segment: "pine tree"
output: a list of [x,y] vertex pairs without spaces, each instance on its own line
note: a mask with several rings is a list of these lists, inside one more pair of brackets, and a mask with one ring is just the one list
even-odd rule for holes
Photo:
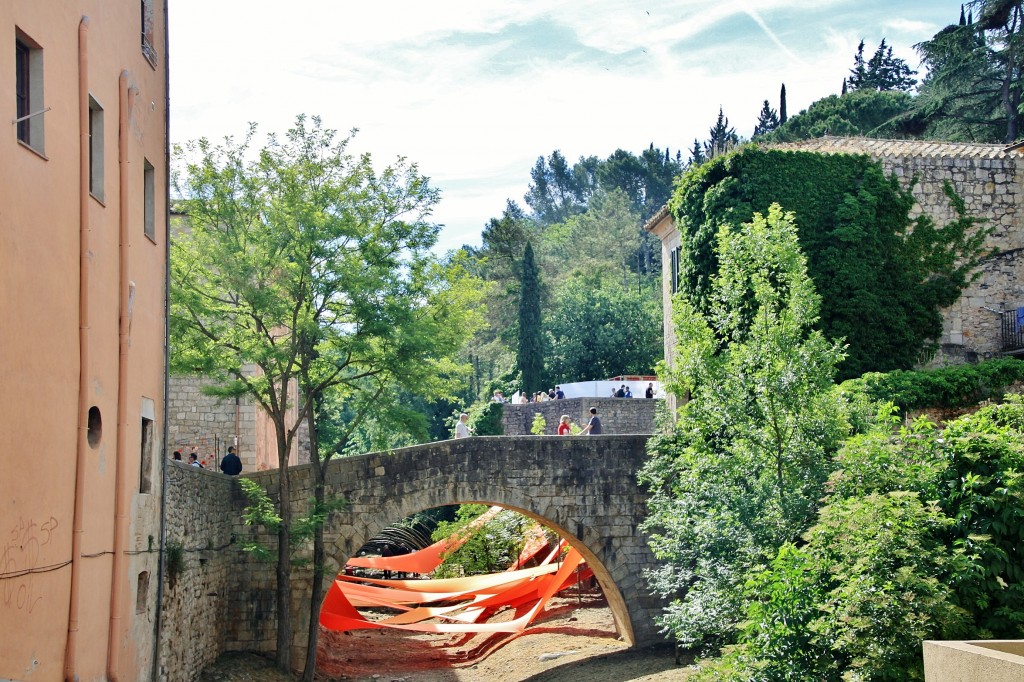
[[698,166],[706,162],[707,158],[704,152],[704,148],[698,139],[695,139],[692,147],[689,151],[690,157],[688,165],[692,167]]
[[721,105],[720,109],[716,122],[709,130],[709,138],[705,144],[705,153],[708,158],[713,158],[728,151],[740,141],[734,127],[730,127],[728,119],[724,114]]
[[532,245],[527,241],[523,256],[520,295],[517,365],[521,373],[523,391],[530,394],[540,389],[544,358],[542,345],[540,273],[535,262]]
[[847,81],[844,77],[842,84],[841,93],[841,95],[846,95],[848,90],[847,89]]
[[866,63],[864,57],[864,40],[859,43],[857,52],[854,57],[854,67],[850,70],[849,89],[854,90],[871,88],[881,91],[910,91],[917,83],[913,77],[917,72],[910,69],[906,62],[893,54],[892,47],[887,45],[887,41],[883,39],[871,58]]
[[787,113],[786,90],[784,82],[781,87],[780,96],[779,121],[782,126],[788,119]]
[[777,112],[771,108],[768,99],[764,100],[762,110],[760,111],[758,120],[754,128],[753,137],[757,137],[768,133],[776,129],[779,125],[779,120]]

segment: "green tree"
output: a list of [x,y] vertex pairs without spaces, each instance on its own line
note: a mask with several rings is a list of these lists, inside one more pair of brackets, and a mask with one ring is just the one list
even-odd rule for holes
[[780,93],[779,118],[780,124],[785,124],[788,119],[787,107],[786,88],[784,82],[781,86]]
[[854,66],[850,71],[848,82],[850,90],[872,89],[879,91],[911,91],[916,84],[915,72],[909,68],[905,61],[893,55],[892,47],[887,45],[884,38],[871,58],[865,63],[864,54],[865,42],[861,40],[854,58]]
[[652,575],[652,588],[674,600],[660,621],[683,645],[705,647],[729,641],[742,612],[741,588],[746,570],[774,555],[783,543],[794,540],[809,525],[830,469],[830,457],[848,431],[843,403],[832,383],[836,365],[843,357],[841,346],[814,330],[819,302],[798,244],[793,215],[772,204],[766,217],[756,213],[751,222],[735,228],[723,224],[716,242],[722,268],[712,285],[710,309],[702,313],[682,295],[675,298],[673,319],[679,339],[671,370],[666,372],[667,386],[678,396],[690,395],[671,434],[652,439],[640,480],[650,488],[649,515],[644,526],[656,555],[666,567]]
[[[241,143],[229,138],[216,147],[204,139],[175,151],[185,171],[174,180],[191,228],[171,244],[171,360],[174,370],[215,377],[218,395],[248,395],[267,412],[273,424],[281,473],[278,479],[277,615],[277,665],[289,671],[292,640],[290,583],[292,518],[287,460],[300,425],[309,419],[317,451],[317,404],[327,395],[343,395],[352,405],[351,427],[375,409],[383,386],[439,383],[458,372],[450,356],[461,337],[477,325],[473,308],[481,288],[462,273],[442,266],[430,252],[440,228],[426,220],[439,195],[415,167],[402,160],[378,173],[369,155],[354,157],[346,151],[351,137],[339,139],[335,131],[323,128],[320,119],[301,116],[283,138],[271,135],[265,147],[251,154],[254,125]],[[313,506],[313,516],[324,513],[322,488]],[[314,609],[318,611],[321,590],[313,590]],[[302,388],[296,401],[289,395],[297,383]],[[315,653],[315,627],[308,633]]]
[[535,263],[532,245],[528,242],[525,247],[522,264],[519,310],[519,322],[517,360],[517,366],[522,375],[522,390],[528,393],[540,391],[544,364],[541,321],[541,283],[538,269]]
[[580,272],[561,283],[556,295],[559,304],[544,319],[547,385],[576,381],[603,379],[622,374],[650,374],[663,354],[660,298],[648,291],[641,295],[625,289],[598,271],[587,274]]
[[703,146],[698,139],[694,139],[693,145],[689,151],[690,158],[687,165],[691,168],[698,166],[707,161],[707,157],[704,151]]
[[734,127],[730,126],[728,118],[724,116],[722,107],[721,107],[715,123],[709,130],[709,136],[707,140],[704,144],[704,149],[707,157],[712,158],[724,154],[740,143]]
[[563,221],[585,209],[588,198],[594,187],[594,178],[589,169],[597,159],[588,164],[585,160],[571,166],[559,150],[554,150],[547,159],[539,157],[530,173],[531,181],[525,199],[528,206],[533,210],[535,219],[542,224],[549,224]]
[[753,137],[758,137],[766,134],[776,129],[779,125],[779,120],[778,115],[775,110],[771,108],[768,100],[764,100],[763,107],[759,114],[753,133]]
[[1016,140],[1024,117],[1021,105],[1024,88],[1024,14],[1020,0],[980,0],[969,5],[978,11],[978,22],[969,20],[945,27],[931,39],[915,46],[928,70],[915,103],[915,114],[926,124],[928,137],[945,139],[990,142]]
[[821,137],[827,135],[845,136],[904,137],[920,123],[909,117],[914,105],[914,98],[907,93],[869,89],[860,89],[841,96],[830,95],[812,103],[809,107],[761,138],[764,142],[786,142]]

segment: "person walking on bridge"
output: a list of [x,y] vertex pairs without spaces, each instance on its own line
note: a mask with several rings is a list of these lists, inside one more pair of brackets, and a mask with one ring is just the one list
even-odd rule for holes
[[589,422],[581,431],[581,435],[585,434],[588,435],[598,435],[602,434],[602,426],[600,418],[597,415],[597,411],[596,407],[591,407],[589,411],[591,416]]
[[461,413],[455,428],[455,439],[466,438],[470,437],[470,431],[468,425],[468,421],[469,415],[466,413]]

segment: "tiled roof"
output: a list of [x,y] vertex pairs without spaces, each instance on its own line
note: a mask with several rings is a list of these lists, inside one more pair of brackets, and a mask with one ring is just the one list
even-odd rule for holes
[[1024,157],[1024,149],[1012,145],[951,142],[916,140],[895,140],[854,137],[843,137],[828,136],[824,137],[787,143],[767,145],[768,148],[795,151],[806,151],[828,153],[858,153],[878,157],[962,158],[967,159],[998,159]]
[[661,221],[669,214],[668,204],[665,204],[644,224],[643,229],[649,232]]

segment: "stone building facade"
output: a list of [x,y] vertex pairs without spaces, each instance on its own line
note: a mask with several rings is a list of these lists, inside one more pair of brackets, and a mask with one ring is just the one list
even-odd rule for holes
[[[928,214],[940,227],[956,218],[943,189],[947,181],[964,201],[968,216],[981,219],[993,230],[984,246],[990,252],[981,265],[979,278],[965,290],[958,301],[943,312],[943,329],[937,354],[930,358],[922,358],[924,367],[975,361],[1000,356],[1002,347],[1001,316],[1024,306],[1024,150],[1019,146],[860,138],[825,137],[772,146],[776,149],[822,153],[864,154],[879,162],[885,171],[910,187],[918,203],[912,215]],[[662,240],[666,358],[670,358],[674,342],[671,327],[671,297],[675,280],[675,253],[680,244],[680,235],[668,210],[663,209],[648,222],[646,228]]]

